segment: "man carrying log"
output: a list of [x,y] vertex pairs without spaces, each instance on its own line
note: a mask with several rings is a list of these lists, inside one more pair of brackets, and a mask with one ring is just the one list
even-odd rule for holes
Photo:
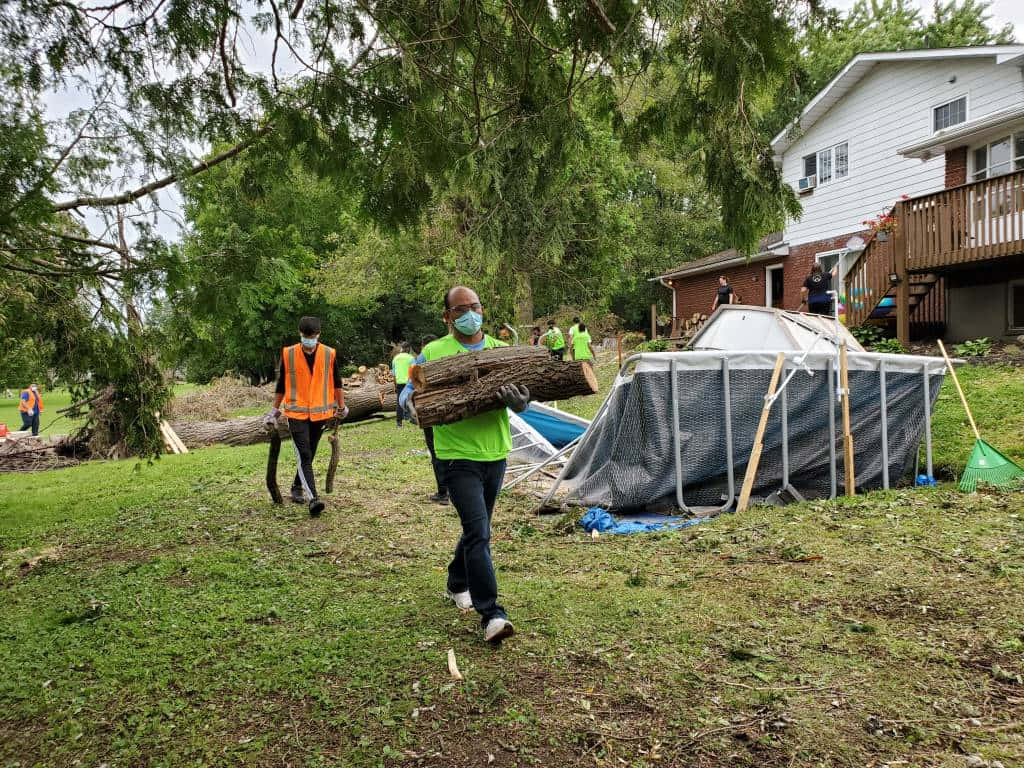
[[296,503],[305,503],[308,496],[309,512],[312,517],[319,517],[325,506],[317,494],[312,465],[320,438],[328,421],[337,414],[341,420],[347,416],[336,351],[319,343],[321,324],[319,317],[304,316],[299,323],[300,343],[283,348],[273,409],[269,415],[275,419],[283,412],[287,419],[299,466],[291,488],[291,500]]
[[[462,610],[475,609],[481,617],[485,640],[496,643],[513,634],[514,629],[498,599],[498,590],[490,549],[490,525],[495,502],[504,477],[507,456],[512,446],[507,408],[499,408],[433,428],[434,448],[438,459],[445,463],[445,482],[451,501],[460,517],[462,532],[448,570],[446,595]],[[426,345],[417,359],[418,364],[464,353],[508,345],[482,332],[483,309],[477,293],[466,287],[458,286],[449,290],[444,299],[444,320],[452,329],[451,333]],[[529,405],[530,393],[526,387],[508,385],[500,388],[501,403],[520,413]],[[415,420],[412,382],[401,393],[399,407],[405,407]]]

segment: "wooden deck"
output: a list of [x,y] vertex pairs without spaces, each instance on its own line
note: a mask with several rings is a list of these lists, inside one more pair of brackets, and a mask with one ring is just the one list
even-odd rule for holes
[[[865,249],[846,275],[847,321],[850,326],[857,326],[883,310],[896,315],[898,339],[908,344],[911,315],[915,322],[932,323],[942,320],[942,272],[958,265],[988,260],[1024,253],[1024,170],[897,202],[892,211],[897,229],[886,238],[876,235],[870,238]],[[935,279],[916,277],[930,272]]]

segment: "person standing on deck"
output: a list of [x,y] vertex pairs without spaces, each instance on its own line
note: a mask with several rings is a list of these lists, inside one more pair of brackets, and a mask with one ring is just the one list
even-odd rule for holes
[[[402,342],[400,346],[400,351],[392,360],[391,370],[395,377],[395,385],[396,397],[400,394],[409,380],[409,369],[415,359],[411,352],[411,347],[408,342]],[[399,428],[403,426],[404,409],[399,406],[396,410],[396,424]]]
[[[462,610],[475,609],[481,618],[485,641],[497,642],[513,634],[514,629],[498,599],[498,590],[490,548],[491,520],[496,499],[501,487],[512,442],[507,408],[500,408],[434,428],[434,446],[437,457],[445,463],[445,483],[462,525],[462,532],[448,570],[446,595]],[[483,308],[478,295],[470,288],[456,285],[444,296],[444,318],[453,330],[448,335],[426,345],[419,356],[425,362],[464,353],[507,345],[482,332]],[[518,412],[526,410],[531,395],[526,387],[507,384],[498,391],[504,406]],[[415,402],[412,385],[407,385],[400,398],[400,405],[407,408],[415,420]]]
[[300,343],[283,348],[273,408],[267,416],[276,419],[283,412],[287,419],[299,466],[291,488],[291,501],[302,504],[309,498],[309,512],[312,517],[319,517],[325,506],[317,495],[312,466],[318,444],[328,420],[337,415],[343,420],[348,414],[335,350],[320,343],[321,322],[319,318],[307,316],[301,318],[299,325]]
[[19,402],[19,410],[22,420],[22,431],[31,429],[32,436],[38,436],[40,425],[40,415],[43,409],[43,402],[38,390],[38,385],[34,383],[28,388],[21,391]]
[[573,360],[582,361],[588,361],[592,362],[595,355],[591,342],[591,338],[585,323],[580,322],[576,327],[576,331],[572,336],[572,341],[570,349]]

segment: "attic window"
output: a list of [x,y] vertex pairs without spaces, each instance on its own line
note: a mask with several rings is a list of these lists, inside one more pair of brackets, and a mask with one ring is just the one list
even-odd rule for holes
[[966,121],[966,95],[947,103],[933,108],[933,131],[937,132]]

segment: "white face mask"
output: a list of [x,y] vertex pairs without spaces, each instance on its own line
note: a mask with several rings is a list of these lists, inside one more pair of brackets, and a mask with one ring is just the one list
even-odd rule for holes
[[303,336],[301,338],[301,343],[304,349],[311,351],[317,347],[318,341],[318,337],[314,337],[310,338]]

